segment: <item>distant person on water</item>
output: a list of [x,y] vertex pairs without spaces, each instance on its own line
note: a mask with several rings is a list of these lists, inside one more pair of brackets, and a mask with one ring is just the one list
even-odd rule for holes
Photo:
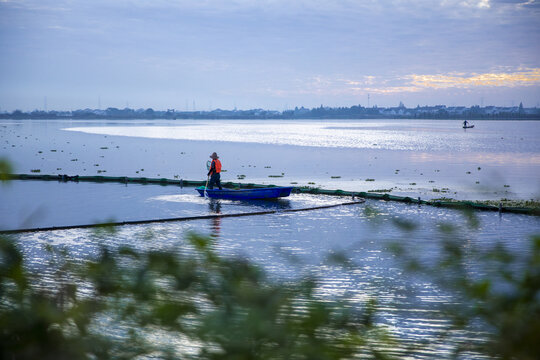
[[468,125],[468,121],[466,120],[464,120],[463,125],[463,127],[467,127]]
[[213,189],[214,185],[218,186],[219,190],[222,190],[222,188],[220,180],[220,174],[222,166],[218,156],[216,152],[214,152],[210,157],[212,160],[208,175],[210,179],[208,187],[209,189]]

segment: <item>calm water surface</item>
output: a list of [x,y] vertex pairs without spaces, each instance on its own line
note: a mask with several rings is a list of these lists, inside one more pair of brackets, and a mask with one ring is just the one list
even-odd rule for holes
[[0,121],[0,152],[14,161],[17,172],[24,173],[39,169],[41,173],[95,175],[163,177],[196,180],[205,179],[205,165],[210,153],[217,150],[225,170],[222,177],[227,181],[236,181],[240,175],[244,182],[286,185],[293,183],[327,188],[359,191],[378,190],[391,190],[393,194],[429,198],[448,197],[462,199],[538,198],[540,193],[540,121],[476,121],[474,129],[462,130],[460,121],[369,120],[289,121],[167,121],[163,120],[149,121],[5,121]]

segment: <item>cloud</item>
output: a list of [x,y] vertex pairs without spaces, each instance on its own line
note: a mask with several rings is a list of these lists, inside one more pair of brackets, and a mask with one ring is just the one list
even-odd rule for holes
[[529,86],[540,85],[540,68],[534,68],[508,73],[489,73],[465,75],[466,74],[434,75],[419,75],[415,74],[407,76],[411,81],[411,84],[423,88],[433,88],[437,89],[446,88],[464,88],[487,87],[508,87]]
[[295,86],[287,90],[266,88],[264,91],[276,96],[286,96],[303,94],[322,95],[346,95],[379,94],[383,95],[403,93],[416,93],[440,89],[466,89],[497,88],[501,87],[512,88],[532,86],[540,86],[540,68],[531,68],[505,72],[473,73],[469,74],[461,73],[439,74],[413,74],[402,76],[377,76],[367,75],[357,79],[333,78],[325,77],[320,75],[303,80],[297,80]]

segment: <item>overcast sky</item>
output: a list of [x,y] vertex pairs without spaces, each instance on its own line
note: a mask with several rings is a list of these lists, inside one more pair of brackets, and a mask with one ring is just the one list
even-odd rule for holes
[[189,110],[262,108],[281,110],[298,106],[349,106],[359,104],[372,106],[397,106],[400,100],[407,106],[443,104],[450,105],[517,105],[521,100],[526,107],[540,106],[540,2],[536,0],[360,0],[353,1],[291,0],[168,0],[53,0],[0,0],[0,110],[69,109],[119,107]]

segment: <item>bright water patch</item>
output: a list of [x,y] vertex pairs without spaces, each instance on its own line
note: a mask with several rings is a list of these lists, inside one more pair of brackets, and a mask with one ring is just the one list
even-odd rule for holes
[[[473,152],[500,151],[505,132],[498,121],[484,121],[474,130],[465,131],[460,127],[461,122],[444,120],[431,122],[423,121],[353,121],[343,122],[335,121],[260,121],[256,122],[240,121],[209,121],[178,126],[172,123],[167,126],[158,125],[150,126],[108,126],[74,127],[63,129],[70,131],[78,131],[93,134],[168,139],[211,141],[217,140],[231,142],[320,147],[336,147],[364,149],[380,149],[391,150]],[[514,129],[509,136],[520,141],[505,142],[505,151],[516,153],[522,152],[530,153],[529,161],[540,165],[539,147],[531,137],[531,133]],[[540,128],[532,126],[536,135],[540,137]]]

